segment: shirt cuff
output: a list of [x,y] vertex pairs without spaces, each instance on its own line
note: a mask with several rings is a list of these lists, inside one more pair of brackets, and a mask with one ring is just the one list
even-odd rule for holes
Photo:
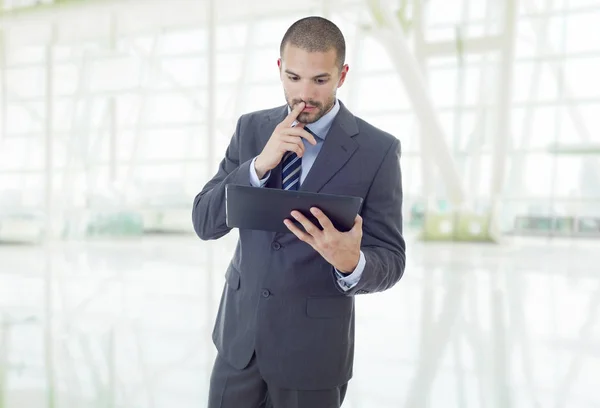
[[334,268],[337,276],[337,281],[339,285],[344,291],[348,291],[358,284],[364,270],[366,262],[365,256],[361,250],[360,255],[359,261],[354,271],[350,275],[345,275],[340,272]]
[[263,187],[269,178],[270,176],[270,171],[266,173],[263,179],[259,180],[256,171],[255,166],[256,156],[252,161],[250,165],[250,182],[252,186],[257,187]]

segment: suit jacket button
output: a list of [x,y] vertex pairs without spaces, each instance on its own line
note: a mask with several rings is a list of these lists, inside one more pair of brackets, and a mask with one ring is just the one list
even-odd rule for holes
[[265,290],[262,291],[262,295],[264,298],[268,298],[270,295],[271,294],[270,291],[265,289]]
[[272,249],[276,251],[277,251],[281,248],[281,244],[279,242],[275,241],[272,244]]

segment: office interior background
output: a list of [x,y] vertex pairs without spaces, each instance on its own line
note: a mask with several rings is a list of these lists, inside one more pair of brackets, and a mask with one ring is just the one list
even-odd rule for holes
[[355,371],[344,408],[600,407],[600,85],[600,0],[254,0],[106,0],[36,1],[0,0],[0,408],[188,408],[204,406],[215,351],[210,336],[227,265],[236,242],[236,230],[218,241],[204,242],[195,237],[190,219],[193,198],[216,171],[241,114],[285,103],[276,63],[282,34],[294,21],[310,14],[331,18],[346,34],[349,77],[337,96],[357,115],[401,139],[407,267],[403,279],[389,292],[356,297],[357,319]]

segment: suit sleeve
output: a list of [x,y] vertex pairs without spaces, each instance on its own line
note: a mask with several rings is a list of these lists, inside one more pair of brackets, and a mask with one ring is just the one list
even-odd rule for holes
[[386,154],[378,170],[363,204],[361,215],[363,219],[363,235],[361,245],[366,261],[362,275],[357,285],[343,293],[350,295],[379,292],[389,289],[399,281],[403,274],[405,267],[405,241],[402,235],[402,203],[403,197],[400,164],[400,142],[395,140]]
[[242,124],[244,116],[238,120],[235,132],[226,151],[225,156],[220,164],[216,175],[207,183],[199,194],[195,197],[193,205],[192,218],[194,228],[198,236],[203,240],[217,239],[227,234],[232,229],[226,226],[225,199],[225,188],[226,184],[250,185],[250,177],[249,168],[252,158],[241,164],[239,163],[241,138],[243,133]]

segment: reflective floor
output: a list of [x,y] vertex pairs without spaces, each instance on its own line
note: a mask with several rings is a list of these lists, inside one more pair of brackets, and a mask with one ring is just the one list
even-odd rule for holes
[[[503,245],[473,244],[424,244],[408,237],[408,267],[402,282],[385,293],[357,297],[357,338],[355,378],[351,381],[345,408],[452,407],[575,407],[600,407],[600,241],[509,238]],[[237,237],[232,234],[216,242],[204,243],[192,237],[168,236],[52,245],[48,247],[0,246],[0,407],[5,408],[204,408],[209,374],[215,353],[210,337],[224,273]]]

